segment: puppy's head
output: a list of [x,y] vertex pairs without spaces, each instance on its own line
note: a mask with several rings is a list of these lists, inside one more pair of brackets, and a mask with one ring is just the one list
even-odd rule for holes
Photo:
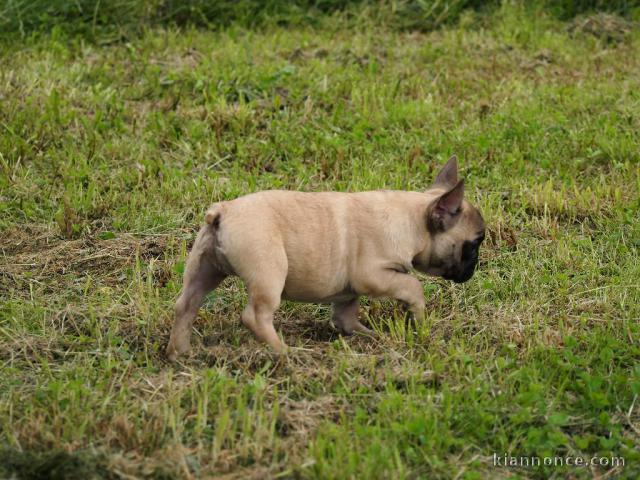
[[457,160],[454,155],[441,170],[429,192],[437,194],[425,210],[427,230],[430,240],[426,249],[414,258],[414,267],[428,274],[439,276],[457,283],[465,282],[471,278],[478,262],[479,248],[485,236],[485,224],[479,211],[464,199],[464,180],[458,180],[457,169]]

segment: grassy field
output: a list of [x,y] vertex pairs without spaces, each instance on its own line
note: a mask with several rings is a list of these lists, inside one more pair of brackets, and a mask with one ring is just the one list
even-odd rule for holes
[[[155,27],[125,41],[92,42],[54,28],[53,33],[0,44],[0,478],[466,478],[637,478],[640,474],[640,176],[640,31],[627,19],[600,16],[563,22],[545,15],[528,15],[516,4],[506,3],[489,16],[467,11],[446,28],[422,34],[330,16],[314,25],[209,31]],[[411,331],[393,301],[363,301],[364,320],[380,332],[380,338],[340,337],[330,324],[328,306],[285,303],[275,320],[292,351],[284,362],[277,363],[238,321],[246,296],[241,283],[229,280],[208,299],[198,318],[191,356],[172,366],[163,358],[186,254],[209,203],[262,189],[328,190],[425,189],[436,170],[453,152],[458,154],[470,198],[481,208],[489,229],[477,274],[463,286],[424,277],[428,321]],[[517,468],[494,465],[494,455],[624,457],[625,466],[542,466]]]

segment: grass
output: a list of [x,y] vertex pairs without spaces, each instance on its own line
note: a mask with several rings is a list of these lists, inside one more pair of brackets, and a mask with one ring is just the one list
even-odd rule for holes
[[[640,321],[640,179],[640,34],[628,21],[563,23],[546,15],[527,16],[517,4],[505,3],[489,17],[466,11],[454,25],[426,34],[364,25],[350,26],[338,13],[313,26],[271,27],[256,31],[233,26],[218,32],[157,27],[125,42],[101,45],[61,31],[0,45],[0,291],[0,477],[35,478],[278,478],[486,478],[607,477],[636,478],[640,473]],[[429,318],[414,331],[407,329],[394,302],[363,302],[364,318],[382,334],[377,342],[359,337],[341,338],[331,327],[326,306],[286,303],[277,315],[277,326],[294,350],[286,361],[278,364],[238,321],[245,296],[241,283],[231,280],[207,300],[198,320],[192,355],[177,365],[168,365],[163,357],[187,252],[208,203],[267,188],[310,190],[425,189],[439,166],[454,152],[460,157],[470,196],[483,211],[489,232],[476,276],[464,286],[424,278]],[[625,457],[624,468],[547,466],[520,468],[493,466],[493,455]]]
[[[465,11],[490,12],[501,4],[501,0],[398,0],[391,2],[372,0],[220,0],[213,2],[206,0],[112,0],[105,2],[98,0],[1,0],[0,5],[0,31],[16,33],[24,37],[57,28],[69,34],[104,43],[124,40],[139,33],[149,26],[192,26],[219,29],[234,25],[249,28],[259,28],[277,25],[315,25],[324,21],[327,14],[343,20],[350,17],[350,23],[366,21],[384,25],[393,29],[426,31],[457,22]],[[604,11],[636,19],[640,18],[640,0],[536,0],[520,3],[526,6],[529,14],[542,10],[556,18],[567,20],[586,13]]]

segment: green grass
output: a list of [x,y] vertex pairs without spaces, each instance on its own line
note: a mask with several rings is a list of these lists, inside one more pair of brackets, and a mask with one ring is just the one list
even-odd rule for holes
[[[620,35],[591,35],[545,15],[529,15],[516,4],[506,3],[489,17],[467,10],[454,25],[427,34],[363,24],[352,25],[337,13],[312,26],[269,27],[256,31],[233,27],[217,32],[157,27],[124,41],[102,46],[59,30],[0,47],[0,477],[37,478],[197,478],[223,474],[235,477],[380,478],[590,477],[605,474],[634,479],[640,475],[640,217],[640,33],[629,27]],[[438,168],[454,151],[459,156],[471,199],[481,208],[489,229],[478,273],[464,286],[424,278],[429,319],[411,331],[393,302],[363,302],[364,318],[381,333],[380,339],[341,338],[332,330],[326,306],[286,303],[277,315],[277,326],[294,352],[278,365],[238,321],[246,294],[240,282],[230,281],[209,298],[198,319],[192,354],[178,365],[168,365],[163,357],[187,251],[209,203],[269,187],[306,190],[425,189]],[[538,467],[517,469],[493,466],[493,455],[623,456],[625,468]]]
[[[100,43],[120,41],[137,34],[149,27],[163,25],[202,27],[218,29],[234,25],[252,28],[260,28],[278,25],[316,25],[326,19],[326,15],[333,16],[333,20],[348,18],[351,24],[371,22],[394,29],[427,31],[458,21],[465,11],[489,12],[501,6],[502,0],[396,0],[389,2],[374,0],[218,0],[214,2],[207,0],[73,0],[0,0],[0,32],[5,31],[25,37],[55,28]],[[525,2],[517,0],[522,5],[526,5],[529,15],[541,10],[556,18],[565,20],[596,11],[605,11],[638,19],[640,15],[640,0],[529,0]]]

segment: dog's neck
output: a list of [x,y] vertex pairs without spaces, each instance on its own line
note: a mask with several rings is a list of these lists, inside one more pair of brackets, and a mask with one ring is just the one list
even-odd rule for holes
[[394,255],[400,264],[408,270],[412,269],[412,262],[417,257],[427,258],[431,257],[432,241],[427,228],[426,216],[428,207],[442,192],[436,188],[417,195],[413,194],[409,197],[412,207],[406,211],[406,215],[401,215],[393,219],[386,224],[385,232]]

